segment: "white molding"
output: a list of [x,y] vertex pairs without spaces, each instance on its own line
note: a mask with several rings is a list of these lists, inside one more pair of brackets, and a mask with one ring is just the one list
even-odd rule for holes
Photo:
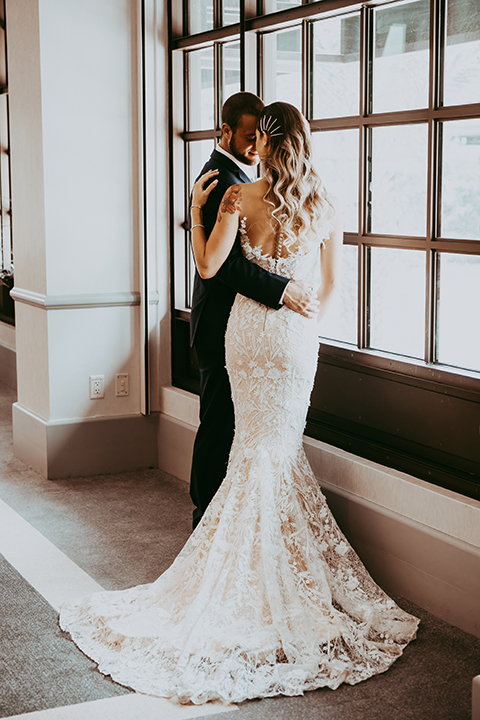
[[77,418],[54,420],[49,421],[17,403],[13,403],[13,433],[14,455],[45,477],[49,479],[130,471],[145,467],[158,467],[157,431],[158,414],[146,416],[140,414],[128,415],[99,416],[92,418]]
[[411,528],[420,529],[434,539],[441,542],[447,543],[458,549],[463,550],[468,549],[468,551],[480,561],[480,547],[467,540],[460,538],[438,529],[432,524],[427,524],[419,520],[402,514],[397,511],[390,508],[385,504],[380,504],[350,491],[344,489],[335,484],[319,479],[319,484],[322,490],[326,493],[331,493],[343,499],[374,511],[381,514],[389,519],[394,519],[402,524]]
[[[107,293],[78,294],[66,295],[47,295],[18,287],[14,287],[9,294],[16,302],[20,302],[47,310],[75,309],[109,307],[132,306],[136,306],[140,305],[140,292],[129,292]],[[159,300],[159,294],[156,290],[149,294],[149,304],[158,304]]]
[[175,419],[192,426],[196,429],[199,424],[199,408],[200,404],[198,395],[192,393],[173,386],[162,386],[160,390],[159,406],[160,412]]
[[315,439],[304,436],[304,448],[315,475],[319,480],[320,484],[327,483],[339,494],[356,498],[356,502],[365,502],[394,512],[403,517],[450,536],[480,549],[480,502],[399,471],[368,460]]

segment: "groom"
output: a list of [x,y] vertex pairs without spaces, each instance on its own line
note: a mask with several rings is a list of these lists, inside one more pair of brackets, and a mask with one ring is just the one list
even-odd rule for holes
[[[207,506],[217,491],[226,473],[227,462],[234,434],[234,414],[229,381],[225,365],[225,350],[224,341],[228,317],[237,292],[277,310],[282,304],[310,318],[318,311],[318,304],[307,284],[275,275],[246,260],[242,252],[238,234],[231,252],[214,278],[202,280],[196,271],[191,313],[190,335],[191,345],[195,347],[200,373],[200,423],[194,445],[191,473],[190,494],[195,507],[193,514],[193,529],[198,524]],[[211,169],[218,169],[217,184],[203,209],[203,222],[207,239],[214,227],[219,207],[224,194],[231,185],[251,182],[258,157],[255,148],[257,122],[264,103],[253,93],[239,92],[227,99],[222,108],[222,136],[220,142],[201,171],[201,175]]]

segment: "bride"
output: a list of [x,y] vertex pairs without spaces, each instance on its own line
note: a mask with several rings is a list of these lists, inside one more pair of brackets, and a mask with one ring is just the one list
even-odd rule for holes
[[[318,323],[283,307],[275,311],[237,294],[226,332],[226,356],[235,410],[236,429],[226,477],[202,520],[170,568],[153,583],[115,592],[99,592],[61,610],[60,623],[77,645],[116,681],[141,692],[199,704],[215,699],[231,702],[280,694],[295,695],[321,687],[337,688],[342,682],[354,684],[388,669],[414,635],[419,621],[399,608],[375,583],[335,523],[305,456],[301,440],[318,356]],[[341,234],[339,216],[312,166],[309,128],[301,113],[289,104],[277,102],[263,108],[256,143],[264,176],[255,183],[230,187],[220,206],[217,223],[207,243],[202,225],[202,208],[215,182],[213,170],[203,175],[194,187],[192,205],[194,253],[200,274],[209,278],[219,269],[240,230],[243,250],[249,260],[282,275],[318,284],[317,262],[320,258],[320,313],[331,292]]]

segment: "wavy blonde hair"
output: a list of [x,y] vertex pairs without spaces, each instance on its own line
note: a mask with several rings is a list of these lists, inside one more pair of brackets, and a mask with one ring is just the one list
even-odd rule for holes
[[313,228],[322,241],[329,235],[332,229],[335,210],[321,181],[312,164],[312,148],[310,130],[307,122],[299,110],[290,104],[282,102],[275,102],[265,107],[259,116],[259,131],[262,126],[272,128],[272,133],[269,137],[269,145],[266,156],[261,161],[262,173],[269,186],[264,198],[269,203],[273,205],[272,218],[274,222],[273,228],[282,239],[286,247],[291,246]]

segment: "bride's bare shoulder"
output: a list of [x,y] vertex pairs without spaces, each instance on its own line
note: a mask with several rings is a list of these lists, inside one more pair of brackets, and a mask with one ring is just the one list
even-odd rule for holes
[[258,204],[263,204],[263,200],[268,188],[266,181],[262,178],[253,182],[242,186],[243,207],[251,209]]
[[263,196],[267,189],[267,182],[263,177],[253,182],[243,185],[245,195],[254,196],[258,195],[259,196]]

